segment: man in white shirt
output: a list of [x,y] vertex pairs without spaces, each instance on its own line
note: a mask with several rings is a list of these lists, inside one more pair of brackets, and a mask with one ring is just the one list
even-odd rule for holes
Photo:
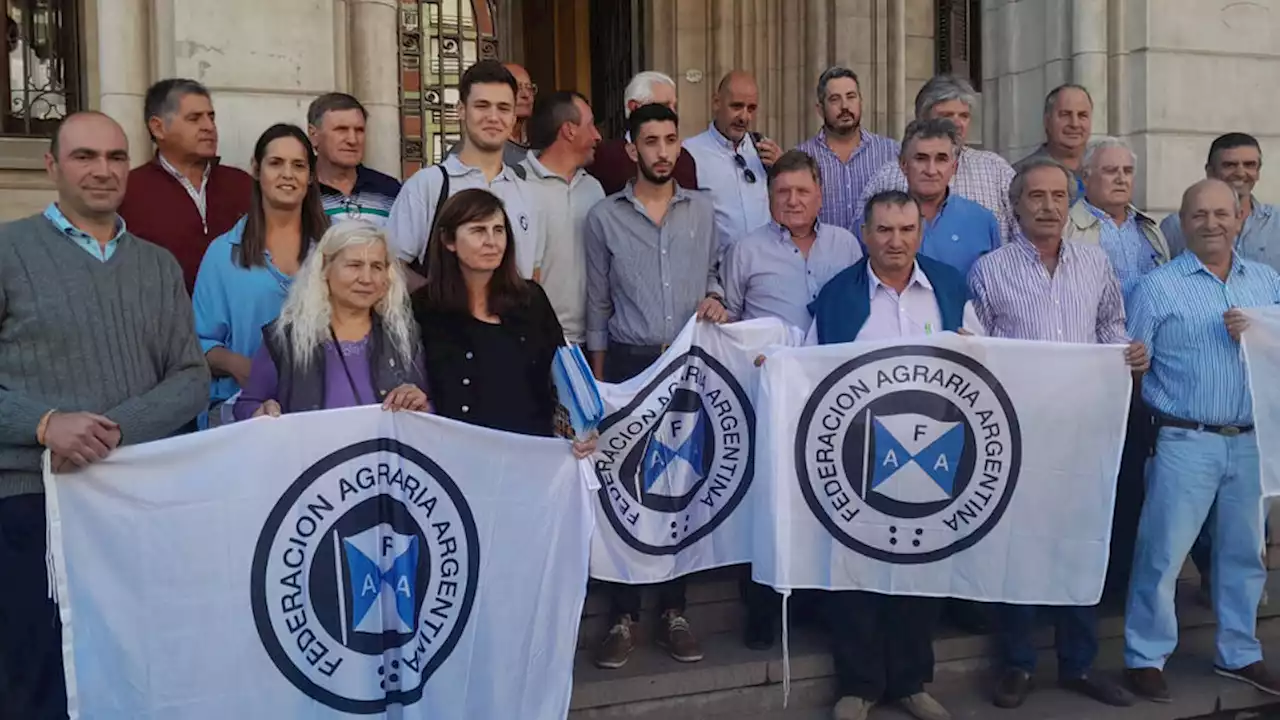
[[527,196],[527,189],[517,170],[504,163],[503,151],[515,121],[517,83],[512,73],[495,60],[481,60],[463,72],[459,89],[462,111],[464,141],[462,149],[439,164],[418,171],[406,182],[391,209],[386,226],[397,257],[409,265],[411,290],[421,286],[426,247],[435,225],[434,221],[442,201],[463,189],[484,188],[502,199],[514,232],[517,268],[523,277],[532,277],[536,251],[542,231],[537,214]]
[[[921,243],[923,222],[919,206],[906,193],[890,190],[872,196],[865,207],[863,236],[869,256],[836,276],[821,291],[811,307],[815,318],[807,340],[810,345],[912,337],[947,331],[978,333],[983,332],[970,303],[964,277],[950,266],[917,254]],[[934,661],[932,638],[942,599],[854,591],[825,593],[825,605],[840,696],[834,711],[834,720],[866,720],[874,704],[895,702],[919,720],[949,720],[951,714],[923,689],[932,680]]]
[[769,222],[768,193],[765,180],[767,169],[782,153],[778,144],[750,130],[758,107],[759,90],[754,78],[744,71],[733,71],[723,76],[713,100],[713,121],[706,131],[685,141],[684,146],[696,162],[698,187],[710,192],[715,208],[717,229],[722,248]]
[[581,94],[573,91],[559,91],[539,98],[527,127],[529,141],[534,149],[523,162],[529,196],[545,224],[545,232],[535,254],[533,276],[544,288],[556,312],[568,342],[585,343],[586,269],[583,228],[588,210],[606,197],[600,183],[583,169],[592,162],[601,136],[595,126],[592,108]]

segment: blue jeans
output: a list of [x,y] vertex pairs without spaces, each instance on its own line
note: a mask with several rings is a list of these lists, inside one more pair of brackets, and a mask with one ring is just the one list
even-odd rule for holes
[[1263,659],[1255,631],[1257,610],[1266,576],[1263,558],[1261,484],[1256,436],[1252,432],[1232,437],[1185,429],[1161,428],[1147,484],[1147,493],[1140,521],[1125,624],[1125,661],[1128,668],[1162,668],[1176,646],[1178,629],[1174,601],[1177,576],[1211,508],[1215,506],[1215,521],[1211,525],[1211,594],[1217,621],[1216,664],[1227,669],[1238,669]]
[[1038,612],[1047,612],[1053,616],[1055,628],[1055,644],[1059,664],[1058,673],[1060,679],[1067,680],[1084,676],[1091,666],[1098,652],[1095,608],[1091,606],[1066,606],[1044,607],[1025,605],[1006,605],[1001,608],[1001,641],[1006,667],[1035,674],[1037,655],[1033,640]]

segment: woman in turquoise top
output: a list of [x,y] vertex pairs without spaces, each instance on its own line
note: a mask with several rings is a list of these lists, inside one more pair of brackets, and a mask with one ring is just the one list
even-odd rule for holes
[[277,124],[265,130],[255,145],[252,170],[255,179],[250,212],[229,231],[212,241],[199,268],[193,296],[196,329],[214,378],[210,390],[210,412],[200,417],[201,428],[220,425],[231,414],[224,404],[237,393],[250,374],[251,359],[262,343],[262,328],[277,318],[293,278],[314,243],[329,227],[316,180],[316,156],[305,132],[293,124]]

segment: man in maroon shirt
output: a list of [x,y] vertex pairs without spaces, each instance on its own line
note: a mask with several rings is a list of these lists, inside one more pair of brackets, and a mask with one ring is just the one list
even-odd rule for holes
[[242,170],[219,164],[215,116],[209,92],[202,84],[190,79],[166,79],[153,84],[146,94],[144,108],[149,132],[157,147],[153,160],[130,171],[125,199],[118,211],[133,234],[168,249],[178,259],[188,291],[192,290],[200,263],[208,246],[213,239],[231,229],[250,208],[253,183],[251,177]]
[[[627,137],[603,141],[596,147],[594,163],[585,169],[599,181],[606,195],[611,195],[622,190],[628,181],[636,177],[638,167],[626,152]],[[673,112],[677,108],[676,85],[669,76],[655,71],[644,71],[636,75],[629,83],[625,90],[626,114],[628,118],[634,110],[646,104],[655,103],[668,106]],[[691,190],[698,188],[696,166],[693,156],[682,147],[674,168],[674,179],[680,187]]]

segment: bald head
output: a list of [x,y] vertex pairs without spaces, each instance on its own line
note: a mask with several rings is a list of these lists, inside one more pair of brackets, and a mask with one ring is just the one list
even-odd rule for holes
[[515,114],[518,121],[526,120],[532,113],[534,102],[537,92],[537,87],[531,82],[531,77],[526,69],[517,63],[508,62],[502,64],[515,78],[517,85],[517,90]]
[[751,127],[758,107],[758,86],[753,76],[743,71],[735,70],[726,74],[720,83],[713,101],[713,111],[714,125],[719,132],[736,145],[741,142]]
[[1230,255],[1243,223],[1239,196],[1231,186],[1221,180],[1209,178],[1195,183],[1184,192],[1180,212],[1180,220],[1188,249],[1204,260]]
[[107,115],[94,111],[83,111],[69,115],[58,125],[45,159],[47,172],[57,188],[60,206],[69,217],[90,218],[113,218],[122,200],[129,168],[128,141],[120,125]]

